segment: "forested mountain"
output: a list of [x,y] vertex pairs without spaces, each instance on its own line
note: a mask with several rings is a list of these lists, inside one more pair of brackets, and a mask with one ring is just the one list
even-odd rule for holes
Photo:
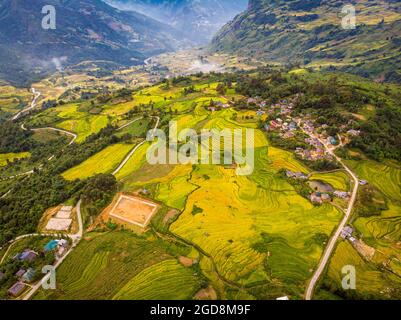
[[[270,61],[319,67],[327,69],[337,69],[381,80],[400,82],[401,78],[400,66],[401,58],[401,2],[397,0],[381,0],[375,1],[357,0],[353,1],[331,0],[249,0],[248,10],[223,27],[213,40],[213,50],[220,52],[234,52],[246,55],[250,55]],[[351,12],[344,6],[354,4],[356,21],[356,27],[352,29],[343,28],[342,22],[349,26],[347,17]]]
[[172,26],[184,32],[195,44],[202,44],[210,41],[215,32],[226,23],[238,14],[246,9],[248,0],[157,0],[104,0],[107,2],[119,8],[127,10],[135,10]]
[[[73,64],[86,60],[102,60],[111,61],[121,65],[136,64],[151,55],[175,49],[179,45],[178,38],[183,39],[179,32],[168,26],[136,12],[124,12],[108,5],[100,0],[0,0],[0,73],[0,77],[17,84],[23,83],[47,71],[52,71],[66,64]],[[46,30],[42,28],[42,20],[45,16],[41,9],[46,5],[53,5],[56,10],[56,29]]]

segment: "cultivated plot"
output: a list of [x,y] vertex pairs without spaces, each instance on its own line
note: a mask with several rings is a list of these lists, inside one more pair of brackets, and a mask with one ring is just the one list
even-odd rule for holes
[[125,195],[120,195],[119,199],[110,212],[109,216],[118,220],[144,228],[148,225],[151,219],[158,209],[158,205],[154,203],[137,197],[133,197]]

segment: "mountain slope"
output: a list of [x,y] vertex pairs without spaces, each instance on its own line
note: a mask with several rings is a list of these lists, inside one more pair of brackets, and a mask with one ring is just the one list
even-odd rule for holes
[[121,9],[128,10],[135,10],[172,26],[177,29],[182,30],[194,43],[202,44],[210,41],[215,32],[236,15],[246,9],[247,5],[247,0],[103,0]]
[[356,8],[357,25],[355,29],[347,30],[342,28],[341,8],[351,2],[339,0],[308,0],[304,1],[296,0],[250,0],[248,10],[223,27],[211,42],[213,51],[234,52],[245,55],[252,55],[270,61],[277,61],[282,63],[297,64],[330,69],[336,69],[374,78],[380,80],[401,81],[401,2],[397,0],[377,0],[373,1],[361,0],[352,1]]
[[[59,68],[64,64],[73,64],[86,60],[105,60],[124,65],[138,63],[150,55],[174,49],[178,45],[177,38],[181,37],[176,30],[141,14],[133,12],[123,12],[116,9],[99,0],[37,0],[33,1],[19,0],[0,0],[0,77],[13,83],[20,84],[36,76],[41,76],[46,72]],[[43,15],[41,11],[43,6],[48,4],[56,6],[56,30],[44,30],[41,26]]]

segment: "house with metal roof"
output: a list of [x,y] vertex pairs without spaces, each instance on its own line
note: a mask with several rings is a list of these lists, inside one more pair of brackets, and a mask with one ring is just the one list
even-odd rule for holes
[[56,240],[52,240],[48,242],[44,247],[44,251],[47,252],[52,251],[56,249],[58,245],[58,241]]
[[33,268],[29,268],[26,273],[22,276],[22,280],[26,282],[32,282],[36,274],[35,270]]
[[25,284],[21,282],[17,282],[8,290],[8,294],[15,297],[19,296],[23,291],[24,290],[26,285]]
[[28,249],[27,249],[19,256],[19,260],[24,261],[32,262],[37,258],[38,254],[32,250]]
[[18,278],[20,278],[25,274],[26,270],[25,269],[21,269],[14,275]]

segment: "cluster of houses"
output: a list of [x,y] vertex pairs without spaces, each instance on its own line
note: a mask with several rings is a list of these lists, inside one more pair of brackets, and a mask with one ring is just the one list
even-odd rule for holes
[[[325,202],[330,202],[332,201],[332,197],[331,194],[327,193],[317,192],[315,192],[311,194],[310,199],[312,203],[317,204],[322,204]],[[340,191],[334,191],[333,194],[333,196],[338,198],[340,199],[347,200],[349,199],[351,195],[350,192]]]
[[266,131],[279,131],[280,133],[280,137],[284,139],[290,139],[294,137],[295,137],[295,133],[297,129],[297,124],[289,118],[288,117],[285,121],[280,118],[275,119],[277,120],[273,120],[266,124],[265,125],[264,127]]
[[[322,204],[325,202],[331,202],[332,198],[331,193],[318,192],[315,192],[310,195],[310,199],[312,203],[317,204]],[[289,178],[299,180],[308,180],[309,178],[307,175],[301,172],[294,172],[290,170],[286,170],[286,176]],[[332,195],[335,197],[346,200],[350,198],[351,195],[350,192],[342,191],[337,190],[337,191],[332,192]]]
[[[34,281],[37,277],[37,273],[34,268],[30,267],[25,270],[24,268],[19,269],[15,274],[17,281],[13,286],[8,289],[8,294],[13,297],[18,297],[26,288],[28,284]],[[64,239],[57,240],[51,240],[45,245],[43,249],[43,253],[54,252],[56,259],[60,259],[65,253],[68,247],[68,241]],[[14,256],[13,259],[18,261],[31,263],[35,261],[39,256],[39,254],[33,250],[29,249],[25,249],[22,253],[19,253]],[[1,276],[4,277],[4,274]]]
[[322,204],[325,202],[331,202],[332,200],[331,196],[327,193],[315,192],[311,194],[310,197],[311,202],[315,204]]
[[207,109],[212,112],[214,112],[222,109],[226,109],[230,108],[230,104],[228,103],[224,103],[221,101],[217,101],[217,102],[212,100],[208,108]]
[[288,170],[286,172],[286,176],[289,178],[303,180],[307,180],[308,178],[309,177],[304,174],[305,173],[299,172],[295,172]]
[[310,150],[302,148],[296,148],[295,153],[297,155],[303,159],[305,160],[312,161],[316,161],[326,159],[332,159],[332,155],[326,154],[325,150],[322,148],[317,148]]

